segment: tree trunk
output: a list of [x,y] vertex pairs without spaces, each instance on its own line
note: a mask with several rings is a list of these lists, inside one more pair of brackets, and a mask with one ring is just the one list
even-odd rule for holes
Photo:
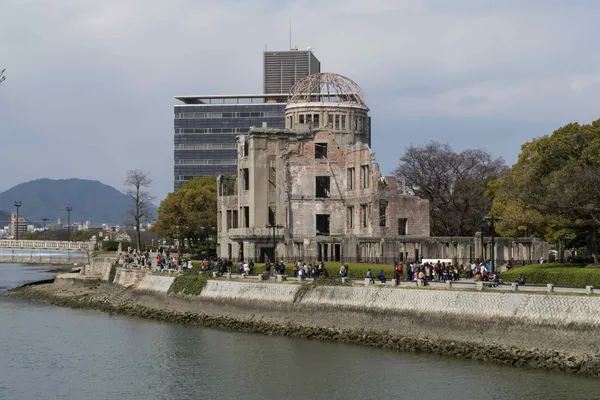
[[597,264],[599,261],[598,249],[597,236],[597,231],[598,230],[594,229],[591,234],[588,245],[588,249],[593,259],[594,264]]
[[564,245],[564,241],[561,237],[558,241],[557,246],[558,244],[558,260],[556,260],[560,263],[564,263],[565,261],[564,253],[565,253]]

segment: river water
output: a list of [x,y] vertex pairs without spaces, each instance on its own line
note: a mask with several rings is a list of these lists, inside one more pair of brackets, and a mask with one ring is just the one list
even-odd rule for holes
[[[412,399],[503,399],[509,400],[556,399],[600,399],[600,379],[502,366],[473,361],[305,340],[218,331],[203,328],[135,319],[91,311],[72,310],[13,299],[0,295],[0,399]],[[44,267],[0,264],[0,289],[50,277]]]

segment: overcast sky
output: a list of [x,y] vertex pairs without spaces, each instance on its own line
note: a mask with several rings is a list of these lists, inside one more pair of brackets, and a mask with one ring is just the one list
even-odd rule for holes
[[314,48],[323,72],[335,72],[350,77],[362,87],[371,110],[374,152],[386,175],[394,169],[405,146],[435,140],[449,143],[455,149],[484,148],[512,163],[517,159],[521,144],[573,121],[588,123],[600,117],[600,53],[597,46],[600,35],[600,2],[593,0],[325,0],[288,1],[280,0],[1,0],[0,5],[0,70],[6,68],[6,81],[0,85],[0,129],[2,149],[0,191],[34,178],[93,178],[122,190],[126,169],[137,168],[148,171],[154,180],[153,191],[160,200],[173,188],[173,95],[258,93],[262,91],[262,54],[267,44],[269,50],[288,50],[290,19],[293,27],[293,46]]

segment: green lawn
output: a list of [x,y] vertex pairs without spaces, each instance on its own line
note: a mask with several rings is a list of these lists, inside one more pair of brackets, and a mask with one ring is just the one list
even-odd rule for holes
[[533,284],[546,284],[551,283],[558,286],[575,286],[579,287],[590,286],[600,287],[600,268],[585,268],[585,264],[566,264],[550,263],[548,264],[540,264],[514,268],[506,272],[501,275],[504,282],[513,282],[518,280],[521,273],[525,274],[525,282]]
[[[387,278],[389,279],[393,278],[393,272],[394,266],[390,264],[380,264],[358,263],[348,263],[349,271],[349,278],[365,278],[367,269],[371,269],[372,273],[376,277],[380,270],[383,269]],[[342,262],[325,262],[325,267],[328,272],[330,277],[338,277]],[[264,263],[255,263],[255,273],[264,273]],[[285,263],[286,267],[286,275],[292,275],[293,263]],[[234,263],[231,271],[235,273],[239,271],[238,267],[239,263]],[[192,261],[193,265],[196,266],[200,264],[200,261]]]

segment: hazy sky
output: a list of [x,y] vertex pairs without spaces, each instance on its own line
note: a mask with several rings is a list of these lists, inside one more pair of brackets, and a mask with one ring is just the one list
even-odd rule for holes
[[336,72],[352,78],[362,87],[371,110],[374,150],[385,174],[393,171],[405,146],[435,140],[449,143],[454,149],[483,148],[513,163],[522,143],[574,120],[585,124],[600,117],[600,54],[597,43],[600,36],[600,2],[568,0],[317,0],[295,1],[273,0],[168,0],[3,0],[0,4],[0,70],[6,68],[6,81],[0,85],[1,192],[27,179],[74,177],[96,179],[122,190],[125,171],[134,167],[148,171],[154,179],[153,192],[162,199],[173,185],[173,95],[255,93],[262,91],[262,53],[267,45],[269,50],[286,50],[289,46],[289,22],[293,25],[293,44],[302,49],[312,45],[324,72]]

